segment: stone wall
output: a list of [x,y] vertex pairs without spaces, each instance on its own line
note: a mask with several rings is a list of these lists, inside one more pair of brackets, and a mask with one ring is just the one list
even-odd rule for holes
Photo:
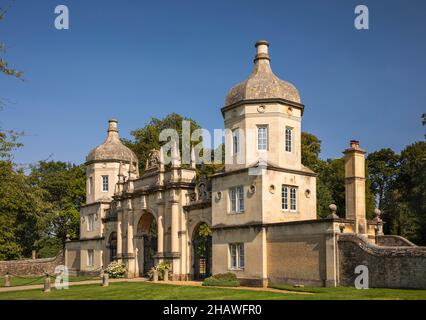
[[47,272],[50,274],[53,274],[56,266],[65,264],[63,251],[60,251],[56,257],[40,259],[17,260],[5,261],[0,261],[0,276],[4,276],[7,272],[12,275],[21,276],[40,276]]
[[323,219],[325,220],[314,220],[271,225],[267,229],[267,265],[268,279],[270,284],[287,284],[323,287],[324,286],[335,286],[335,280],[333,276],[334,265],[335,266],[333,229],[339,225],[332,220]]
[[369,287],[384,288],[403,288],[426,289],[426,247],[410,246],[377,246],[354,234],[344,234],[339,236],[338,245],[339,257],[339,283],[343,286],[354,286],[354,282],[356,277],[355,270],[356,266],[361,265],[367,266],[369,271]]
[[381,246],[415,246],[415,244],[414,244],[408,240],[400,236],[394,235],[380,235],[382,236],[378,236],[378,245]]

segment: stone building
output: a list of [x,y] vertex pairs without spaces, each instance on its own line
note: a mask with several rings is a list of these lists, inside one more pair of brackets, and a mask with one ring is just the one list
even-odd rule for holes
[[[327,219],[317,219],[316,204],[316,173],[301,164],[301,122],[305,107],[296,88],[290,83],[279,79],[271,70],[268,42],[259,40],[251,76],[230,90],[221,109],[225,130],[225,165],[223,170],[206,179],[197,180],[194,153],[189,167],[182,166],[178,149],[173,148],[171,165],[165,166],[162,151],[152,150],[143,173],[139,174],[137,156],[120,142],[116,119],[109,120],[107,141],[90,152],[86,159],[87,189],[87,202],[81,210],[80,240],[67,242],[65,256],[67,266],[76,273],[97,272],[115,260],[125,263],[129,277],[145,276],[154,265],[164,261],[170,263],[174,280],[201,279],[211,274],[234,272],[243,284],[262,286],[272,283],[284,283],[322,286],[353,285],[355,263],[367,265],[374,274],[374,284],[386,287],[426,287],[426,277],[415,275],[407,266],[424,274],[426,267],[426,249],[415,245],[400,237],[383,235],[379,211],[373,221],[367,221],[365,209],[365,151],[360,148],[358,141],[352,141],[345,153],[346,218],[339,218],[333,205]],[[200,237],[200,230],[207,225],[212,231],[212,236]],[[390,268],[380,267],[385,260]],[[205,246],[199,251],[200,242]]]

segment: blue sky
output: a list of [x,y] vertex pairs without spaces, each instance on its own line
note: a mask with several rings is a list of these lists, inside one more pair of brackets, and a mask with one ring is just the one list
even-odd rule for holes
[[[81,163],[91,148],[103,142],[108,118],[117,117],[122,137],[130,137],[130,131],[144,126],[151,117],[161,117],[173,111],[188,116],[209,130],[224,127],[220,111],[227,91],[238,82],[244,80],[251,72],[256,39],[269,40],[273,71],[280,77],[295,84],[306,107],[302,123],[303,129],[316,135],[322,140],[322,157],[339,157],[350,139],[358,139],[368,152],[389,146],[398,151],[415,141],[423,139],[425,128],[421,126],[421,114],[426,111],[426,18],[426,1],[353,1],[349,0],[261,1],[242,0],[226,1],[141,1],[131,0],[109,1],[57,0],[31,1],[17,0],[0,26],[0,40],[9,46],[6,58],[11,65],[24,71],[26,82],[0,75],[0,97],[10,102],[0,113],[0,128],[26,132],[22,140],[25,146],[16,152],[16,162],[26,164],[48,158]],[[359,4],[366,4],[370,12],[370,31],[359,31],[354,28],[354,7]],[[68,5],[70,13],[70,30],[57,31],[54,27],[54,7],[60,4]],[[10,1],[0,0],[0,8]]]

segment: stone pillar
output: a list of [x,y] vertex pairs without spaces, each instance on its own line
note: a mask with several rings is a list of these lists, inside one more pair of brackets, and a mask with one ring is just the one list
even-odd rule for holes
[[355,232],[361,234],[367,234],[366,208],[365,201],[365,151],[359,148],[359,142],[355,140],[351,140],[350,147],[344,151],[345,157],[345,178],[346,212],[346,218],[355,221]]
[[120,261],[121,261],[122,255],[122,247],[123,249],[122,240],[122,212],[120,212],[122,211],[118,212],[117,223],[117,260]]
[[127,255],[130,256],[134,254],[133,237],[133,211],[130,211],[128,214],[127,229]]
[[158,206],[158,210],[157,229],[157,252],[159,253],[163,253],[164,251],[164,203],[160,203]]
[[172,201],[171,204],[171,253],[175,253],[179,252],[178,232],[179,224],[178,217],[179,211],[178,202],[176,201]]

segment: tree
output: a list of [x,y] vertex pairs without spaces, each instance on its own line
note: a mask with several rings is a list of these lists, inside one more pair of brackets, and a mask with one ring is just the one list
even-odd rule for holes
[[[51,207],[49,211],[43,218],[44,231],[43,236],[37,243],[37,247],[41,250],[45,245],[49,246],[53,245],[62,249],[68,234],[73,239],[78,238],[79,232],[79,216],[80,209],[85,201],[85,170],[83,165],[78,166],[73,164],[57,161],[41,161],[37,164],[31,166],[31,171],[29,179],[33,187],[43,190],[43,201],[50,204]],[[48,252],[53,250],[46,247],[44,250]]]
[[377,201],[378,208],[382,209],[385,196],[389,189],[392,183],[396,179],[398,172],[398,165],[399,157],[392,149],[386,148],[388,149],[383,149],[370,153],[367,158],[367,165],[369,174],[369,178],[371,181],[371,188]]
[[[0,57],[0,72],[4,74],[9,76],[13,76],[17,78],[22,78],[22,72],[15,69],[9,67],[7,62],[4,58]],[[9,7],[4,9],[0,8],[0,22],[4,19],[6,14],[10,7],[9,5]],[[0,42],[0,54],[5,54],[6,52],[6,46],[4,43]]]
[[[161,146],[167,142],[160,142],[159,137],[161,132],[166,129],[172,129],[176,130],[180,138],[182,137],[182,123],[184,120],[190,122],[190,133],[192,134],[193,131],[200,128],[200,127],[193,119],[187,118],[173,112],[162,119],[156,118],[152,118],[150,122],[142,128],[134,130],[130,133],[134,137],[134,141],[123,139],[123,143],[135,152],[138,158],[140,172],[144,171],[147,159],[150,152],[153,148],[159,150]],[[182,145],[180,145],[180,150],[182,153]]]

